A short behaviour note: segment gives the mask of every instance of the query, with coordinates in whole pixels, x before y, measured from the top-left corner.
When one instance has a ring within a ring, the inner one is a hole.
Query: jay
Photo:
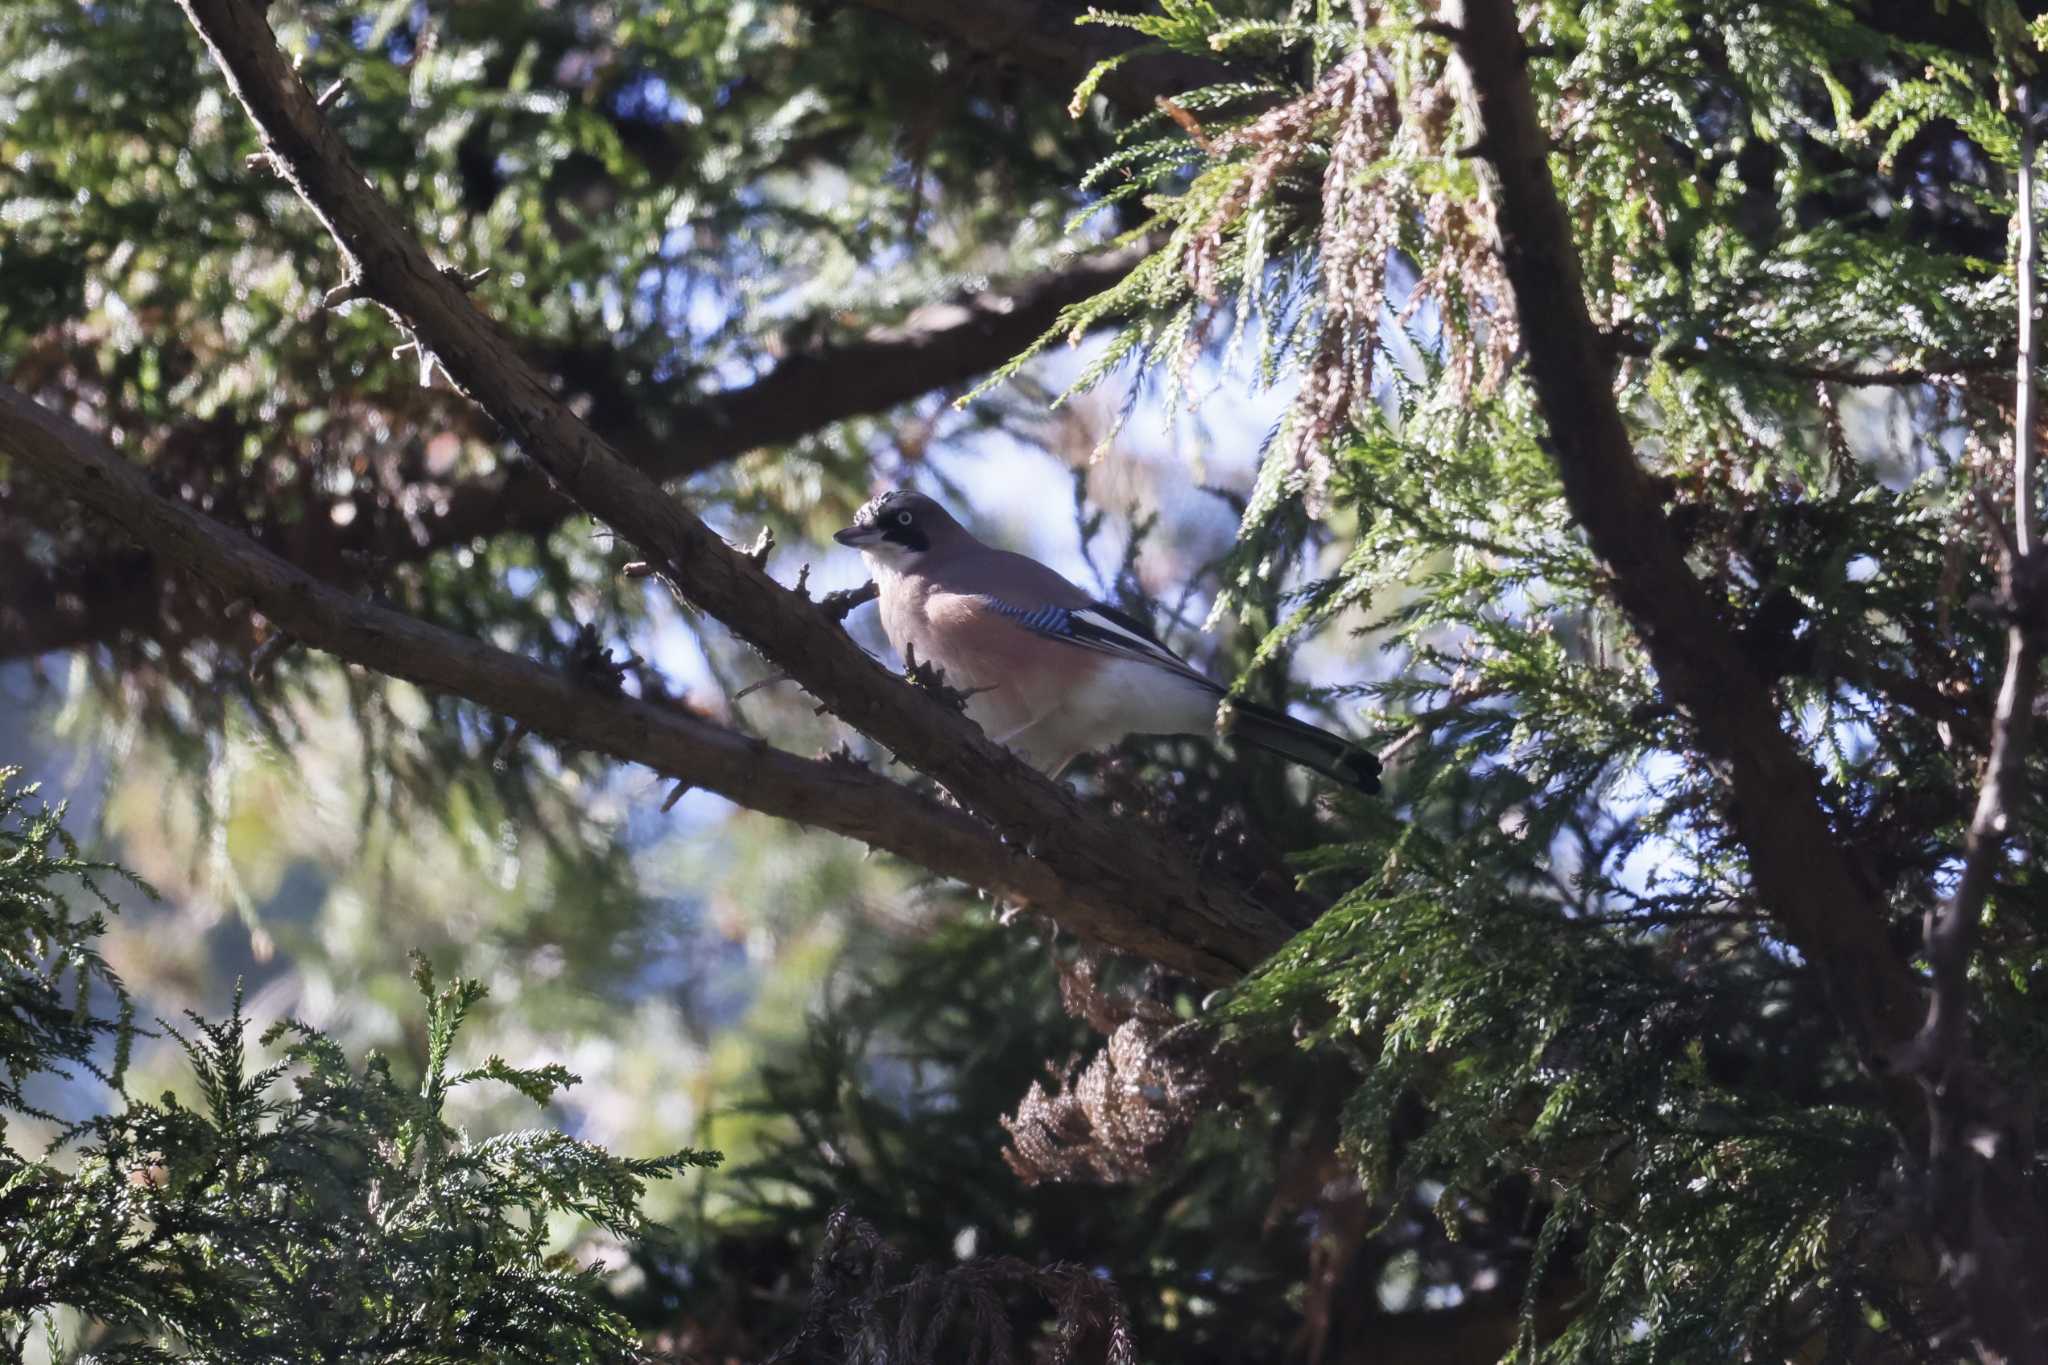
[[[990,736],[1048,775],[1056,775],[1079,754],[1115,743],[1130,734],[1224,733],[1368,793],[1380,790],[1377,757],[1350,741],[1273,709],[1225,696],[1227,691],[1171,651],[1144,622],[1096,599],[1032,558],[990,547],[977,539],[932,498],[900,489],[872,500],[834,539],[861,552],[876,583],[883,630],[899,653],[941,666],[949,683],[968,691],[967,712]]]

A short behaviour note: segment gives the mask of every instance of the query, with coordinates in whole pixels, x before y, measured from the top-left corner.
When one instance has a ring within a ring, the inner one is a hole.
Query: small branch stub
[[[531,729],[523,720],[516,723],[497,747],[493,755],[492,764],[493,768],[499,771],[505,770],[509,765],[514,752],[525,737],[531,733]]]
[[[615,696],[622,691],[624,674],[645,661],[630,650],[624,658],[615,660],[610,649],[602,645],[596,625],[589,623],[579,625],[568,668],[573,677]]]
[[[843,623],[847,616],[860,606],[879,597],[879,588],[874,582],[869,581],[856,588],[839,590],[827,594],[818,602],[825,614],[835,621]]]
[[[869,765],[855,753],[849,744],[843,741],[838,746],[823,755],[825,761],[837,767],[868,771]]]
[[[472,292],[478,285],[492,274],[494,268],[487,266],[473,272],[465,273],[458,266],[446,265],[441,268],[442,276],[466,293]]]
[[[934,662],[919,660],[914,645],[906,645],[904,676],[915,685],[931,693],[956,710],[964,711],[970,699],[974,696],[993,689],[987,687],[961,689],[947,683],[944,667]]]
[[[321,307],[327,310],[337,310],[348,304],[369,297],[360,276],[353,276],[331,289],[323,296]]]
[[[251,654],[248,670],[250,681],[260,683],[268,676],[278,659],[298,642],[287,632],[280,631],[266,638]]]

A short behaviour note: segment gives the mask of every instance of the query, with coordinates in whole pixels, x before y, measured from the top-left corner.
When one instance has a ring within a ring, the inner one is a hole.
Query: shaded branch
[[[1704,349],[1673,348],[1663,352],[1662,358],[1675,369],[1716,363],[1791,382],[1832,384],[1848,387],[1911,388],[1969,375],[1994,373],[2011,363],[2011,356],[1940,357],[1916,365],[1867,368],[1854,364],[1826,364],[1794,360],[1745,350],[1725,336],[1708,335]],[[1603,337],[1612,354],[1646,359],[1659,354],[1659,342],[1636,333],[1604,332]]]
[[[2034,501],[2039,226],[2035,216],[2036,127],[2026,93],[2018,93],[2020,144],[2016,207],[2018,343],[2012,448],[2012,508],[2009,528],[1990,514],[2001,548],[1998,606],[2006,618],[2006,660],[1992,721],[1990,750],[1964,843],[1962,870],[1952,896],[1927,918],[1925,939],[1934,985],[1920,1034],[1902,1054],[1902,1065],[1922,1080],[1928,1109],[1927,1170],[1922,1198],[1953,1281],[1966,1302],[1980,1339],[2016,1365],[2048,1361],[2048,1321],[2041,1309],[2048,1236],[2031,1174],[2035,1141],[2032,1097],[2002,1083],[1974,1058],[1971,1047],[1969,966],[1981,919],[2006,855],[2008,829],[2027,797],[2025,765],[2031,743],[2048,599],[2048,554],[2037,544]]]
[[[347,262],[347,275],[390,314],[465,394],[477,402],[576,503],[632,544],[698,606],[785,671],[840,717],[944,784],[963,806],[1039,856],[1062,881],[1116,889],[1131,918],[1157,936],[1182,938],[1210,975],[1249,968],[1286,937],[1284,917],[1201,874],[1187,850],[1167,844],[1142,827],[1089,808],[988,738],[969,719],[895,678],[860,649],[819,605],[784,588],[726,542],[575,416],[511,342],[429,258],[404,221],[368,182],[283,55],[259,8],[245,0],[180,0],[284,175],[330,231]]]
[[[0,384],[0,450],[124,529],[167,561],[206,579],[227,596],[244,599],[295,641],[432,690],[456,695],[514,719],[522,729],[650,767],[670,779],[717,793],[744,807],[867,842],[952,878],[1027,902],[1078,935],[1209,981],[1228,981],[1239,973],[1209,945],[1130,908],[1122,876],[1084,885],[1002,839],[986,825],[856,764],[797,757],[672,707],[658,706],[380,606],[318,581],[231,529],[151,489],[141,470],[82,428]]]
[[[1112,285],[1143,257],[1142,247],[1087,256],[1005,288],[980,290],[920,309],[900,323],[868,329],[852,339],[819,342],[786,355],[773,370],[749,385],[683,402],[617,380],[614,355],[559,349],[539,358],[571,388],[590,397],[594,421],[635,465],[662,482],[684,478],[755,449],[788,443],[836,422],[885,410],[933,390],[964,383],[1001,365],[1050,329],[1061,310]],[[578,510],[535,465],[514,460],[493,472],[443,485],[421,483],[417,507],[347,495],[306,508],[274,546],[299,567],[328,582],[350,581],[350,560],[367,557],[387,567],[421,561],[450,548],[505,534],[546,535]],[[161,620],[167,581],[147,552],[120,546],[45,564],[0,543],[0,661],[102,643],[128,633],[147,633]],[[345,502],[351,513],[338,520],[332,513]]]
[[[1458,0],[1445,14],[1461,28],[1455,51],[1482,122],[1479,143],[1496,209],[1502,258],[1527,339],[1529,375],[1551,431],[1553,455],[1568,503],[1611,575],[1612,591],[1644,639],[1664,690],[1692,715],[1702,748],[1725,767],[1735,831],[1747,853],[1758,901],[1817,974],[1830,1008],[1868,1070],[1882,1079],[1889,1116],[1910,1141],[1930,1144],[1920,1228],[1924,1245],[1969,1313],[1969,1327],[1986,1357],[2039,1362],[2047,1349],[2033,1315],[2048,1247],[2026,1171],[2033,1158],[2033,1120],[1966,1058],[1930,1085],[1948,1094],[1931,1102],[1918,1097],[1899,1064],[1913,1065],[1919,987],[1887,942],[1885,908],[1848,856],[1820,807],[1818,777],[1783,728],[1769,684],[1744,656],[1728,623],[1688,567],[1648,475],[1636,458],[1615,399],[1601,336],[1589,318],[1570,228],[1550,175],[1547,140],[1523,63],[1513,0]],[[2037,661],[2021,633],[2015,636],[2013,665],[2025,676],[2000,698],[2005,744],[1994,739],[1991,797],[2022,753]],[[2023,497],[2031,447],[2031,420],[2023,406],[2017,470]],[[2031,403],[2031,312],[2021,348],[2022,400]],[[1961,1029],[1959,997],[1943,1027]],[[1964,986],[1960,959],[1951,968],[1957,992]]]
[[[1834,1010],[1867,1070],[1884,1074],[1889,1051],[1911,1034],[1918,1008],[1916,984],[1887,941],[1885,908],[1849,862],[1822,812],[1817,774],[1782,727],[1772,689],[1743,653],[1731,625],[1687,565],[1651,478],[1637,459],[1611,387],[1608,342],[1590,319],[1571,231],[1549,171],[1548,144],[1522,57],[1517,17],[1511,0],[1465,0],[1444,10],[1458,34],[1455,50],[1480,119],[1478,146],[1496,208],[1504,268],[1527,332],[1528,372],[1551,431],[1553,457],[1568,505],[1609,574],[1611,590],[1645,642],[1663,689],[1691,715],[1705,751],[1725,767],[1736,831],[1748,853],[1759,898],[1785,935],[1818,973]],[[1918,1105],[1896,1082],[1889,1093],[1896,1114],[1913,1115]]]
[[[1989,513],[2001,546],[1999,608],[2007,616],[2007,657],[1992,720],[1990,752],[1965,840],[1963,866],[1954,893],[1927,929],[1927,948],[1935,984],[1920,1044],[1932,1044],[1915,1058],[1921,1069],[1951,1065],[1967,1054],[1967,960],[2004,851],[2009,821],[2025,794],[2024,762],[2030,743],[2041,655],[2040,630],[2045,565],[2035,543],[2033,500],[2035,380],[2038,346],[2036,318],[2038,227],[2033,214],[2035,137],[2032,120],[2023,117],[2018,181],[2017,238],[2018,349],[2012,457],[2012,520],[2009,528]]]

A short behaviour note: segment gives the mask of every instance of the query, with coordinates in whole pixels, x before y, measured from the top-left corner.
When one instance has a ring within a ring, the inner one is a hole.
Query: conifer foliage
[[[1581,1360],[1908,1356],[1939,1341],[2028,1361],[2048,1350],[2042,1302],[2038,1121],[2026,1095],[2044,1060],[2028,1002],[2039,981],[2041,909],[2028,858],[2041,826],[2022,798],[1986,825],[1978,782],[2037,783],[2041,760],[2011,745],[2014,676],[2031,699],[2041,604],[2027,586],[2032,431],[2012,432],[2016,321],[2033,303],[2004,246],[2031,241],[2039,206],[2015,199],[2043,31],[2000,2],[1908,18],[1890,6],[1303,5],[1274,20],[1195,0],[1167,0],[1148,13],[1097,17],[1238,76],[1166,102],[1098,172],[1153,210],[1133,233],[1165,240],[1122,286],[1068,312],[1065,328],[1122,318],[1124,348],[1161,367],[1225,327],[1257,334],[1261,366],[1298,389],[1248,514],[1233,582],[1253,585],[1303,507],[1325,523],[1342,564],[1304,589],[1261,653],[1353,608],[1398,660],[1388,681],[1367,685],[1399,753],[1398,805],[1300,862],[1335,902],[1225,1007],[1233,1031],[1295,1030],[1356,1063],[1344,1130],[1368,1186],[1386,1195],[1437,1182],[1453,1226],[1511,1171],[1535,1173],[1548,1194],[1532,1274],[1569,1259],[1586,1292],[1550,1355]]]
[[[545,734],[897,854],[1153,964],[1041,953],[1013,972],[974,929],[936,931],[815,1035],[803,1065],[761,1071],[738,1213],[669,1278],[775,1308],[798,1354],[900,1362],[960,1351],[1329,1360],[1412,1340],[1415,1358],[1608,1361],[2048,1359],[2048,1215],[2036,1081],[2048,1068],[2037,678],[2048,643],[2048,556],[2039,547],[2036,161],[2048,28],[2013,0],[1165,0],[1113,14],[1058,0],[512,6],[217,0],[86,6],[35,0],[3,35],[59,79],[46,94],[0,71],[13,250],[0,254],[0,452],[1,658],[83,649],[81,675],[192,752],[234,699],[280,736],[342,658],[354,714],[383,717],[381,671],[438,691],[417,736],[390,720],[369,758],[445,804],[494,757],[513,813],[581,812],[590,758],[528,762],[517,742]],[[421,979],[433,1043],[419,1091],[291,1025],[276,1063],[248,1059],[240,1016],[179,1029],[203,1102],[138,1102],[66,1132],[70,1165],[13,1156],[0,1196],[32,1233],[0,1266],[13,1331],[66,1304],[108,1325],[110,1352],[602,1356],[634,1344],[582,1272],[547,1260],[540,1219],[559,1210],[633,1239],[641,1184],[707,1158],[621,1161],[553,1132],[465,1143],[442,1118],[450,1087],[496,1079],[544,1101],[567,1075],[448,1062],[475,987]],[[869,666],[801,569],[718,534],[757,519],[816,540],[881,481],[944,482],[943,439],[983,424],[1045,440],[1032,339],[1095,342],[1072,382],[1180,405],[1247,378],[1285,392],[1228,554],[1185,591],[1240,690],[1336,712],[1382,751],[1385,800],[1328,796],[1188,743],[1137,744],[1055,787],[1011,761],[942,701]],[[103,876],[16,801],[4,1104],[28,1114],[49,1065],[122,1073],[123,998],[52,879]],[[643,659],[562,680],[572,609],[695,632],[713,671],[754,649],[812,695],[758,728],[679,707]],[[95,101],[89,54],[120,42],[137,92]],[[874,743],[806,760],[826,710]],[[984,1263],[944,1256],[999,1224],[1018,1237]],[[873,1093],[929,1062],[947,1096]],[[1309,689],[1289,669],[1310,640],[1335,664]],[[886,759],[935,777],[954,800],[931,801]],[[983,1086],[1000,1050],[1008,1119]]]
[[[622,1159],[556,1130],[534,1129],[468,1142],[443,1117],[450,1091],[484,1081],[510,1086],[540,1105],[577,1078],[558,1065],[518,1069],[495,1057],[474,1068],[453,1065],[463,1017],[485,994],[480,983],[459,979],[440,987],[424,960],[414,974],[426,1010],[428,1068],[419,1086],[402,1084],[375,1054],[356,1066],[322,1033],[286,1020],[264,1031],[257,1046],[278,1052],[268,1063],[253,1056],[239,998],[225,1019],[164,1026],[184,1052],[197,1100],[127,1098],[113,1111],[68,1122],[48,1154],[0,1146],[0,1332],[17,1359],[32,1331],[45,1330],[56,1352],[84,1344],[98,1360],[264,1362],[328,1360],[604,1361],[638,1358],[639,1337],[598,1292],[603,1270],[551,1246],[549,1218],[566,1214],[630,1240],[648,1234],[638,1207],[646,1182],[717,1163],[717,1154],[688,1150],[657,1159]],[[133,1028],[123,987],[94,952],[98,915],[75,913],[75,891],[112,910],[99,880],[119,872],[80,858],[53,809],[32,806],[33,787],[0,787],[0,920],[8,1078],[0,1118],[44,1117],[23,1094],[34,1078],[86,1071],[118,1087]]]

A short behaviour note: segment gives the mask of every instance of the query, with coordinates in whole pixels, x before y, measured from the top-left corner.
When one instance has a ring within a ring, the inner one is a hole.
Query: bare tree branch
[[[1009,287],[984,289],[918,310],[903,322],[795,350],[753,384],[679,403],[660,392],[619,383],[615,356],[561,350],[541,357],[547,368],[592,400],[593,421],[640,469],[663,482],[688,477],[753,449],[783,444],[851,417],[882,411],[936,389],[967,382],[1012,358],[1051,327],[1062,309],[1112,285],[1143,257],[1142,247],[1089,255]],[[401,566],[483,538],[510,534],[545,535],[577,510],[535,465],[516,460],[489,474],[432,487],[415,508],[352,494],[297,514],[291,536],[273,545],[299,567],[328,582],[349,582],[351,562]],[[147,553],[123,546],[46,564],[9,542],[0,550],[0,661],[100,643],[130,632],[147,634],[161,621],[167,582]],[[351,506],[347,518],[331,515],[344,501]]]
[[[1074,933],[1204,980],[1223,983],[1285,939],[1277,925],[1239,961],[1223,957],[1197,934],[1193,918],[1151,917],[1130,902],[1124,875],[1082,885],[1002,838],[986,825],[852,762],[802,759],[679,710],[595,689],[562,672],[353,596],[312,577],[191,507],[153,492],[140,469],[72,422],[0,384],[0,449],[82,503],[113,520],[166,560],[247,601],[290,638],[356,664],[475,702],[516,720],[527,730],[649,767],[670,778],[717,793],[744,807],[864,841],[945,875],[1030,904]],[[1147,855],[1143,846],[1126,846],[1128,859]]]
[[[1888,1051],[1910,1035],[1918,1012],[1916,984],[1889,946],[1883,907],[1849,863],[1825,821],[1814,770],[1782,728],[1769,686],[1744,656],[1728,623],[1688,567],[1648,473],[1637,459],[1613,394],[1603,338],[1589,316],[1570,228],[1550,176],[1547,135],[1538,117],[1512,0],[1462,0],[1444,12],[1480,118],[1478,152],[1491,174],[1503,259],[1519,315],[1543,335],[1528,347],[1528,371],[1549,425],[1565,498],[1609,573],[1612,591],[1644,639],[1664,689],[1691,714],[1706,752],[1725,765],[1735,826],[1750,855],[1759,896],[1787,937],[1813,965],[1866,1068],[1883,1074]]]
[[[1520,316],[1544,335],[1529,345],[1528,372],[1548,422],[1566,500],[1611,574],[1612,590],[1642,636],[1666,691],[1692,715],[1704,750],[1725,765],[1735,828],[1748,853],[1759,901],[1820,977],[1830,1006],[1867,1068],[1883,1081],[1892,1119],[1914,1141],[1929,1131],[1929,1105],[1913,1105],[1902,1070],[1919,1049],[1908,1046],[1920,1011],[1917,984],[1887,942],[1884,908],[1826,822],[1815,773],[1782,727],[1769,685],[1745,659],[1728,624],[1687,567],[1647,473],[1635,457],[1585,301],[1579,262],[1551,173],[1513,0],[1450,0],[1443,17],[1482,125],[1476,151],[1488,170],[1504,265]],[[2003,1360],[2044,1360],[2036,1314],[2048,1248],[2026,1172],[2032,1157],[2032,1114],[2021,1124],[1983,1070],[1965,1059],[1933,1085],[1950,1096],[1933,1104],[1926,1226],[1982,1349]],[[1996,740],[1988,792],[2001,845],[2006,782],[2017,778],[2038,659],[2022,631],[2014,636],[2013,667],[2000,707],[2004,744]],[[2033,328],[2029,311],[2021,351],[2022,402],[2031,405]],[[1939,1027],[1961,1030],[1961,960],[1952,966],[1957,997]],[[2031,462],[2031,421],[2024,406],[2016,460]],[[1956,1142],[1982,1158],[1958,1175]],[[2015,570],[2031,581],[2031,560],[2015,555]]]
[[[246,0],[180,0],[263,137],[274,163],[330,230],[356,283],[582,507],[624,537],[691,599],[818,697],[831,711],[943,783],[965,807],[1035,853],[1064,881],[1118,888],[1130,915],[1160,935],[1185,936],[1216,960],[1247,968],[1285,936],[1285,917],[1204,875],[1185,851],[1165,844],[1144,828],[1087,807],[989,739],[965,716],[901,682],[866,655],[819,605],[784,588],[718,536],[574,416],[499,329],[431,261],[401,218],[367,181],[280,50],[259,7]]]

